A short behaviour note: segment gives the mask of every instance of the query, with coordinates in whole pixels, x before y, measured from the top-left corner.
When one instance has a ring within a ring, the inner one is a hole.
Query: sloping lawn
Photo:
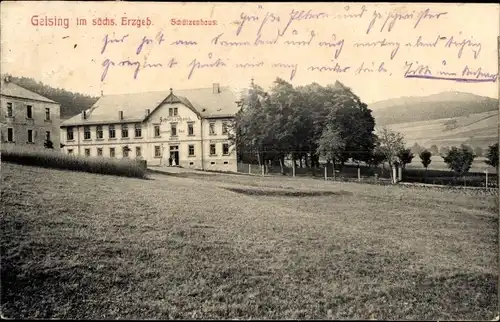
[[[152,180],[145,180],[31,167],[2,163],[1,207],[1,299],[3,316],[11,318],[160,319],[176,318],[213,319],[251,318],[288,319],[447,319],[474,320],[491,319],[497,315],[498,247],[498,219],[497,196],[436,190],[326,182],[310,179],[268,178],[222,175],[186,178],[151,174]]]

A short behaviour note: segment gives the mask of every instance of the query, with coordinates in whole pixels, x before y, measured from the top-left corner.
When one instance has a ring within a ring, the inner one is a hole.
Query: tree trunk
[[[299,164],[300,168],[303,168],[302,155],[300,155],[299,158]]]
[[[333,161],[332,159],[332,166],[333,180],[336,180],[336,176],[335,165],[336,164],[334,159]]]
[[[280,167],[280,174],[284,175],[282,174],[284,174],[284,169],[283,164],[281,156],[279,159]]]

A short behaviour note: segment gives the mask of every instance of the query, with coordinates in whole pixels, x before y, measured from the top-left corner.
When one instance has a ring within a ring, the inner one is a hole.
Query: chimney
[[[150,113],[150,109],[146,109],[145,111],[145,115],[148,116]]]
[[[87,118],[86,111],[84,111],[86,110],[82,111],[82,120],[86,120]]]
[[[123,111],[119,111],[119,120],[123,120]]]
[[[220,88],[219,83],[213,83],[213,94],[217,94],[220,93]]]

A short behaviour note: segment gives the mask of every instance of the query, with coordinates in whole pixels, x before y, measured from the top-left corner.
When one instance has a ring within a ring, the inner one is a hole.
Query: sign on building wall
[[[173,122],[180,122],[187,121],[191,121],[193,120],[189,117],[183,117],[176,116],[172,117],[160,117],[160,123]]]

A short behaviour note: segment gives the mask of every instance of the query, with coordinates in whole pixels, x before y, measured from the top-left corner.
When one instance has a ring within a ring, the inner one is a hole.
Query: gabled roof
[[[22,87],[14,83],[10,82],[5,82],[2,78],[1,80],[0,87],[0,91],[1,95],[9,96],[12,97],[21,98],[39,101],[50,103],[58,104],[56,102],[38,94]]]
[[[237,112],[239,108],[236,102],[238,99],[237,95],[228,87],[220,87],[220,93],[213,93],[213,88],[205,88],[167,91],[145,92],[102,96],[91,108],[86,111],[87,115],[87,119],[83,120],[80,114],[73,117],[63,122],[62,126],[89,124],[97,124],[135,122],[143,122],[147,119],[146,109],[150,109],[150,116],[162,103],[179,102],[185,105],[198,115],[204,118],[219,117],[227,117],[234,116]],[[119,120],[119,111],[123,111],[124,120]]]

